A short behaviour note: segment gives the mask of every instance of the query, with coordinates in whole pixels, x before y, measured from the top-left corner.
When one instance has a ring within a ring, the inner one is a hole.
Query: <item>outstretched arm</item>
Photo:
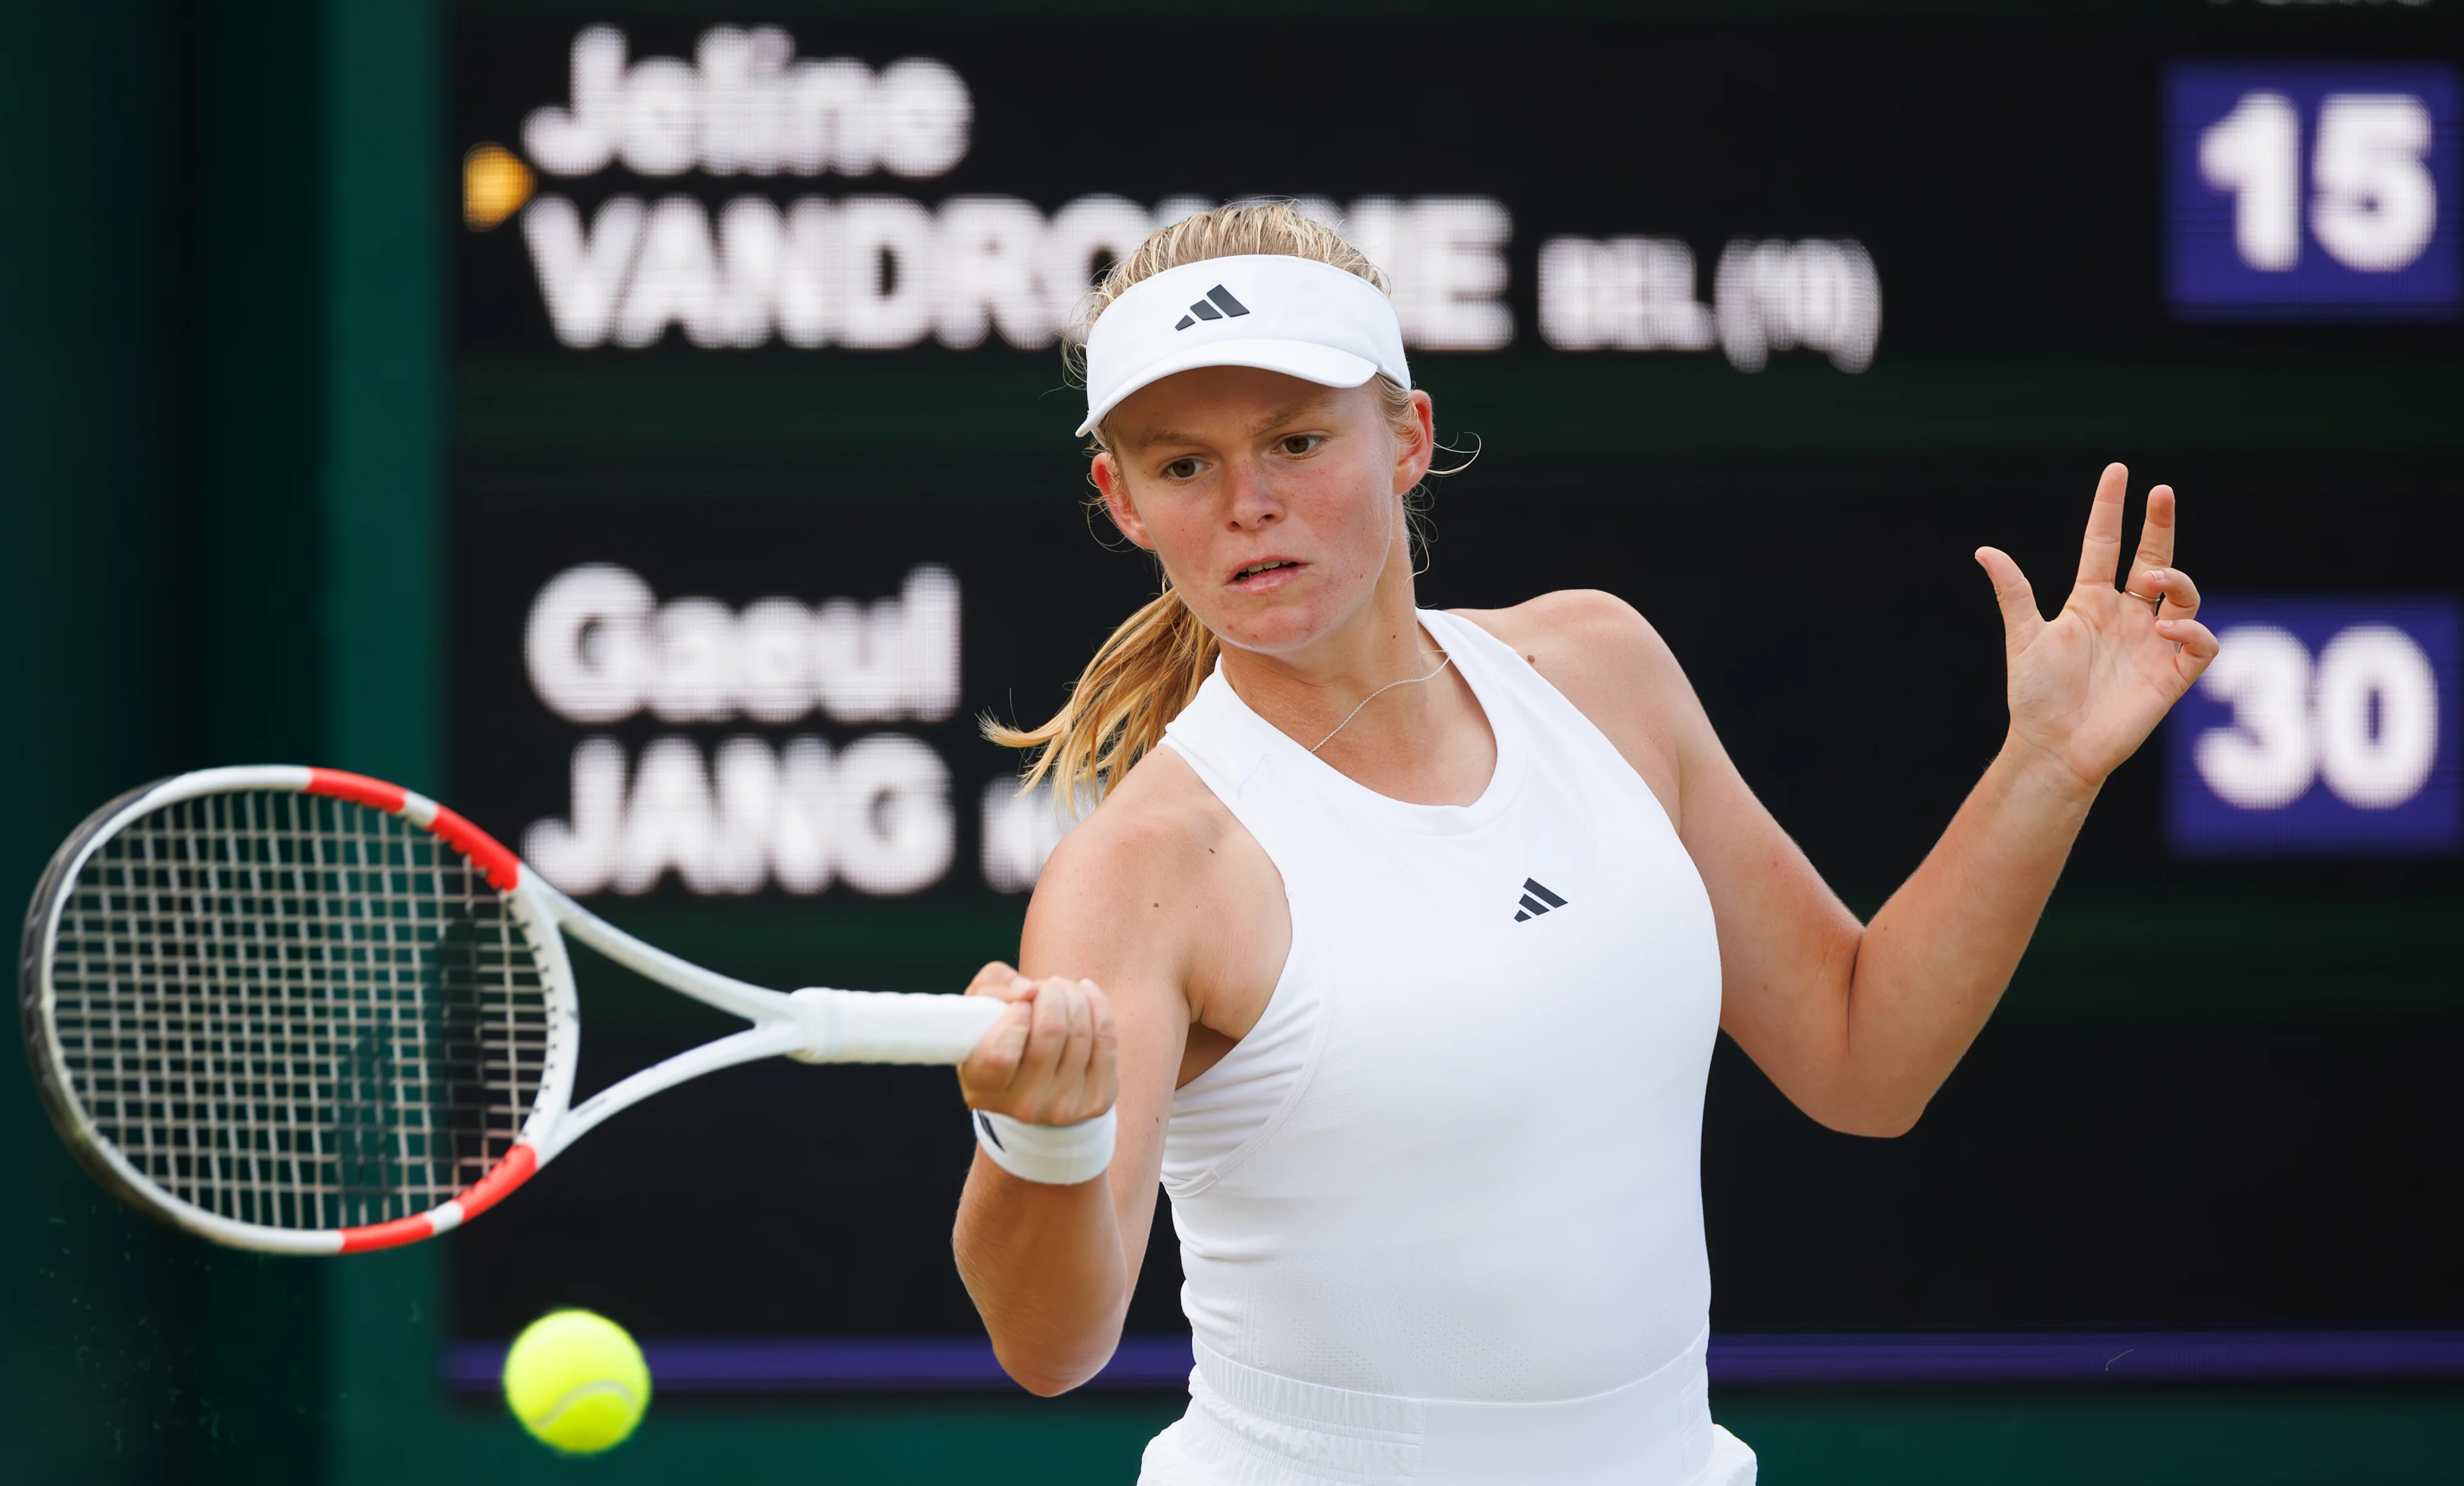
[[[1996,548],[1977,552],[2003,611],[2011,725],[2003,747],[1926,860],[1868,925],[1860,929],[1748,789],[1705,723],[1680,739],[1681,831],[1707,884],[1719,917],[1724,971],[1724,1027],[1797,1105],[1827,1125],[1856,1133],[1893,1135],[1909,1128],[1977,1034],[2008,985],[2091,804],[2110,772],[2131,755],[2217,653],[2216,640],[2196,620],[2198,590],[2173,564],[2175,498],[2168,487],[2155,487],[2123,592],[2115,587],[2127,473],[2118,463],[2104,470],[2092,507],[2076,580],[2058,615],[2045,620],[2018,565]]]
[[[2155,487],[2127,578],[2133,596],[2115,589],[2127,470],[2116,464],[2103,470],[2090,516],[2076,580],[2058,615],[2047,621],[2015,562],[1994,548],[1977,552],[2003,609],[2011,725],[2002,749],[1922,866],[1866,927],[1841,904],[1736,772],[1669,648],[1633,608],[1606,594],[1563,593],[1474,617],[1530,661],[1612,739],[1668,810],[1715,906],[1723,970],[1723,1026],[1791,1099],[1815,1120],[1842,1131],[1891,1136],[1910,1127],[2001,998],[2101,781],[2140,745],[2217,652],[2214,638],[2196,621],[2197,588],[2173,564],[2175,500],[2169,488]]]

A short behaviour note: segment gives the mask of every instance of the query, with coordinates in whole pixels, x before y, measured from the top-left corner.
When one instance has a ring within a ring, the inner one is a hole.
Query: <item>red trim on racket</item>
[[[434,804],[432,819],[421,823],[468,858],[491,885],[501,891],[513,891],[520,881],[520,863],[515,853],[453,810]],[[354,773],[311,767],[305,793],[346,800],[405,817],[409,794],[404,788]]]
[[[357,774],[320,768],[310,768],[306,793],[348,800],[397,815],[404,812],[407,792],[401,787]]]
[[[525,1182],[538,1169],[537,1151],[528,1143],[517,1143],[510,1148],[498,1164],[456,1198],[466,1221],[482,1213]]]
[[[428,1238],[436,1232],[432,1215],[423,1213],[385,1223],[341,1230],[340,1253],[359,1253],[403,1246]]]
[[[440,804],[429,828],[466,856],[492,885],[501,891],[513,891],[519,884],[521,864],[516,854],[457,813]],[[492,1171],[486,1180],[493,1180],[496,1172]]]
[[[528,1179],[537,1170],[537,1152],[525,1143],[513,1146],[494,1169],[451,1202],[460,1216],[447,1228],[455,1227],[488,1210]],[[433,1236],[439,1230],[434,1212],[381,1223],[341,1230],[340,1253],[360,1253],[403,1246]]]

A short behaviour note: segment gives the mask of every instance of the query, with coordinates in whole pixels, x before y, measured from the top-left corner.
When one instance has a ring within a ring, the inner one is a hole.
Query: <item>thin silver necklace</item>
[[[1372,701],[1385,692],[1400,686],[1420,684],[1433,679],[1451,665],[1451,653],[1440,651],[1444,657],[1439,666],[1422,676],[1405,678],[1377,688],[1366,697],[1316,745],[1309,750],[1313,755],[1318,753]]]

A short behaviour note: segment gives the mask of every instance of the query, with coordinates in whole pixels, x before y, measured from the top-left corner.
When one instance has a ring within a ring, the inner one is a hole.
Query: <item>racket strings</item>
[[[89,858],[62,912],[55,949],[53,1018],[76,1098],[99,1133],[148,1181],[177,1198],[235,1220],[286,1229],[328,1229],[391,1220],[433,1208],[476,1180],[513,1146],[539,1092],[550,1034],[540,960],[520,921],[464,857],[422,829],[357,803],[277,791],[240,791],[175,802],[126,826]]]

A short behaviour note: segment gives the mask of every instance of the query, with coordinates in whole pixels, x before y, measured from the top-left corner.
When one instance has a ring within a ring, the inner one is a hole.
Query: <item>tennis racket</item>
[[[284,1254],[339,1254],[398,1246],[451,1230],[498,1203],[576,1139],[620,1110],[701,1074],[759,1059],[957,1065],[1003,1013],[1003,1002],[955,995],[766,990],[699,968],[621,931],[568,899],[461,816],[408,790],[356,775],[297,766],[207,769],[142,787],[100,808],[60,846],[33,896],[22,943],[20,1005],[40,1095],[59,1133],[89,1170],[123,1200],[219,1244]],[[570,1102],[581,1031],[565,937],[753,1025],[637,1072],[576,1105]]]

